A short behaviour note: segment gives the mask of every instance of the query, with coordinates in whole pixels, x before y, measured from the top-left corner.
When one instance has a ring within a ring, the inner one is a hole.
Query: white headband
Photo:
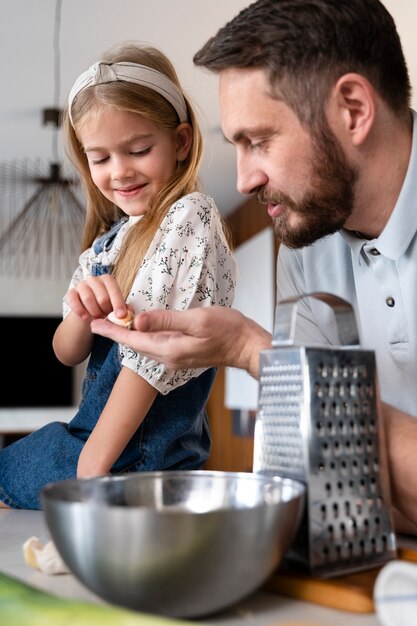
[[[187,122],[187,107],[183,95],[174,83],[165,75],[158,71],[143,65],[129,62],[108,63],[99,61],[93,64],[88,70],[81,74],[75,82],[70,92],[68,99],[68,107],[71,124],[73,125],[73,122],[71,110],[74,99],[79,93],[88,87],[93,85],[109,83],[119,81],[124,81],[138,84],[149,88],[157,92],[165,98],[173,107],[178,115],[180,122]]]

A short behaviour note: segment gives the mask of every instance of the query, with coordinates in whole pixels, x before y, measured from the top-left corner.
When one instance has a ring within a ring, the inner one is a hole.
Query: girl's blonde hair
[[[74,129],[79,128],[85,115],[102,103],[113,106],[118,109],[140,115],[150,120],[159,126],[173,132],[179,124],[178,114],[166,99],[150,88],[124,81],[116,81],[111,83],[94,85],[85,89],[78,94],[71,107],[73,128],[67,110],[64,115],[64,128],[67,154],[80,174],[87,197],[87,209],[82,241],[82,251],[90,247],[96,237],[108,230],[115,220],[125,215],[119,208],[102,195],[92,180],[86,155]],[[156,231],[173,203],[181,197],[200,188],[198,173],[202,155],[202,138],[196,117],[189,100],[183,92],[175,70],[168,58],[155,47],[132,44],[127,44],[109,50],[101,60],[111,63],[130,62],[147,66],[165,74],[179,89],[184,97],[188,112],[188,122],[192,129],[192,143],[188,156],[184,161],[178,162],[176,170],[164,187],[152,201],[151,205],[141,220],[130,229],[123,243],[123,253],[119,257],[112,271],[126,299],[137,272]]]

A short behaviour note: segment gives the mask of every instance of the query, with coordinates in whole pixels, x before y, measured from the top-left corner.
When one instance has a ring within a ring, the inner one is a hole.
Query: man
[[[253,195],[266,207],[281,243],[278,262],[278,298],[317,291],[332,292],[353,304],[363,347],[375,350],[383,411],[386,422],[393,500],[400,512],[396,515],[397,529],[417,533],[417,496],[413,493],[417,474],[417,386],[415,382],[417,367],[417,132],[412,133],[416,115],[410,108],[410,83],[401,45],[393,20],[379,0],[258,0],[240,13],[213,37],[194,57],[194,63],[218,73],[222,123],[225,138],[235,146],[237,154],[238,190]],[[237,311],[214,308],[183,312],[159,311],[138,315],[134,323],[138,332],[117,328],[100,319],[93,322],[91,329],[174,367],[225,365],[243,368],[257,377],[260,350],[270,345],[271,335]],[[325,311],[313,301],[304,300],[299,339],[306,343],[317,341],[332,343]],[[122,316],[125,311],[123,302],[114,301]]]

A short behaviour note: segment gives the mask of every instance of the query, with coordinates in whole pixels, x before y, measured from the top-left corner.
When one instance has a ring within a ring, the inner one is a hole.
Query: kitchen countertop
[[[348,626],[379,626],[375,614],[358,614],[330,609],[310,603],[287,598],[261,590],[255,593],[228,610],[202,620],[198,620],[199,624],[215,624],[219,626],[296,626]],[[20,579],[34,586],[59,596],[101,603],[104,602],[91,592],[74,577],[70,574],[49,576],[33,569],[24,562],[22,550],[23,543],[31,536],[36,536],[44,543],[50,539],[42,512],[19,510],[0,510],[0,571]]]

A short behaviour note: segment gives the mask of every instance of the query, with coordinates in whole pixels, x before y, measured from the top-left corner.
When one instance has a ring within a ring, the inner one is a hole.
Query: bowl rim
[[[45,506],[50,502],[58,502],[63,506],[85,505],[87,502],[71,499],[62,498],[63,489],[84,485],[124,482],[137,482],[141,480],[158,479],[158,478],[171,479],[180,478],[186,480],[194,478],[211,478],[216,480],[233,479],[239,479],[273,485],[277,483],[291,488],[291,498],[286,499],[285,502],[296,500],[305,497],[306,491],[306,485],[301,481],[288,477],[261,473],[237,471],[205,470],[157,470],[142,472],[134,472],[117,475],[105,475],[96,477],[76,479],[67,479],[46,485],[41,491],[41,500]],[[120,505],[103,501],[94,501],[95,506],[110,509],[120,508]],[[130,510],[148,508],[146,504],[126,507]],[[243,506],[241,510],[257,508]],[[218,507],[210,511],[218,511],[225,507]],[[258,506],[265,506],[266,502],[260,502]],[[172,512],[179,511],[174,506]],[[87,503],[92,504],[92,500]],[[169,511],[168,506],[165,511]]]

